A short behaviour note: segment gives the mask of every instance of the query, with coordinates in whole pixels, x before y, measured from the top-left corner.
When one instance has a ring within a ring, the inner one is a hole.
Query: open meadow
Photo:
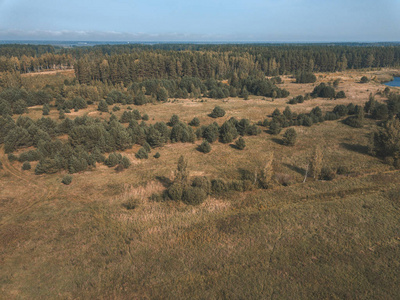
[[[0,299],[399,299],[400,289],[400,171],[369,153],[371,134],[378,130],[377,121],[366,116],[362,128],[355,128],[344,124],[343,118],[316,123],[311,126],[288,126],[296,130],[297,142],[292,146],[283,145],[284,128],[279,134],[271,134],[267,126],[257,126],[260,134],[243,136],[247,147],[240,151],[231,143],[212,142],[209,154],[198,151],[202,139],[186,143],[167,143],[150,151],[148,160],[135,157],[142,145],[135,144],[124,151],[117,151],[128,158],[132,165],[120,172],[101,164],[72,175],[72,183],[68,185],[60,183],[68,171],[61,170],[53,174],[35,175],[36,161],[31,161],[31,170],[22,170],[23,162],[9,160],[4,148],[0,150]],[[174,114],[186,125],[197,116],[202,126],[216,122],[220,126],[231,118],[248,119],[253,124],[269,119],[277,108],[282,112],[288,105],[293,114],[308,114],[318,105],[324,115],[339,105],[355,104],[364,107],[371,93],[379,103],[387,103],[382,80],[397,70],[385,69],[351,70],[332,73],[316,73],[316,83],[295,83],[293,76],[280,76],[283,82],[276,85],[290,92],[289,97],[279,98],[250,95],[248,101],[240,97],[212,98],[170,98],[165,102],[148,103],[144,105],[118,104],[119,110],[112,112],[118,120],[131,107],[148,116],[147,124],[167,123]],[[163,193],[173,183],[180,155],[186,159],[189,179],[200,176],[231,182],[240,180],[257,181],[257,171],[271,161],[274,181],[265,190],[251,185],[243,190],[210,195],[199,205],[187,205],[180,201],[160,200],[151,195]],[[75,77],[73,70],[63,70],[55,74],[23,75],[21,79],[25,87],[33,89],[43,88],[48,84],[60,84]],[[321,83],[331,84],[338,78],[336,90],[345,92],[347,98],[331,99],[316,97],[294,105],[287,104],[293,97],[310,93]],[[323,166],[336,174],[327,180],[305,176],[316,146],[323,152]],[[98,111],[98,103],[91,103],[85,108],[64,114],[71,119],[86,116],[108,121],[112,114]],[[42,118],[42,105],[30,106],[24,115],[34,120]],[[59,123],[59,113],[53,100],[48,117]],[[227,113],[222,117],[213,119],[209,115],[217,105]],[[16,149],[16,156],[35,147]],[[362,76],[368,76],[368,83],[359,83]],[[68,135],[59,135],[59,140],[68,141]],[[390,91],[398,93],[400,88],[393,87]],[[160,158],[153,157],[158,151]]]

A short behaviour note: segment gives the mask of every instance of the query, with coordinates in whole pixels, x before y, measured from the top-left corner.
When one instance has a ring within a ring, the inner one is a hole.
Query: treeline
[[[163,50],[169,47],[129,45],[119,45],[117,46],[97,46],[92,49],[78,49],[80,58],[75,65],[76,74],[80,82],[88,83],[92,80],[109,81],[113,83],[122,83],[126,85],[133,81],[141,81],[147,79],[165,79],[186,76],[192,76],[204,79],[212,78],[219,79],[227,79],[235,72],[241,77],[259,74],[270,76],[295,73],[301,71],[315,72],[322,71],[331,72],[350,68],[357,69],[362,68],[400,66],[400,46],[376,47],[326,46],[317,45],[301,46],[288,46],[222,45],[206,45],[195,47],[188,45],[183,45],[176,50]]]
[[[56,49],[51,46],[21,45],[0,45],[0,72],[9,71],[27,72],[74,65],[79,81],[86,84],[93,80],[108,81],[114,84],[123,82],[126,86],[134,81],[141,81],[147,79],[167,79],[187,76],[198,77],[202,79],[214,78],[219,80],[229,78],[234,71],[242,78],[260,73],[269,76],[292,74],[302,71],[313,72],[331,72],[340,70],[376,67],[395,67],[400,65],[400,46],[393,45],[297,45],[194,45],[160,44],[156,45],[103,45],[91,47],[66,48]]]

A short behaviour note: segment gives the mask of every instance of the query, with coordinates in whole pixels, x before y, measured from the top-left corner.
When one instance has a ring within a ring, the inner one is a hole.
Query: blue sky
[[[146,41],[243,41],[290,42],[371,41],[400,41],[400,0],[246,0],[201,0],[152,0],[140,1],[116,0],[112,1],[98,0],[0,0],[0,39],[5,40],[27,39],[32,40]]]

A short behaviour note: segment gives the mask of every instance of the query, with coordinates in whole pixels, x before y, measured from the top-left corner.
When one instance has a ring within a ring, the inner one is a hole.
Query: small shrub
[[[122,164],[118,164],[115,168],[114,170],[118,173],[122,172],[124,169],[123,165]]]
[[[115,106],[111,109],[115,112],[120,110],[120,107],[118,106]]]
[[[183,185],[179,183],[174,183],[168,188],[167,193],[169,198],[174,201],[178,201],[182,199],[183,191]]]
[[[200,126],[200,120],[196,117],[194,117],[189,123],[190,127],[191,126],[197,127]]]
[[[141,147],[135,155],[136,158],[141,159],[148,159],[148,153],[145,148]]]
[[[207,177],[203,176],[204,177],[195,177],[192,182],[192,186],[195,187],[203,189],[206,193],[206,194],[210,194],[211,192],[211,183],[209,179]]]
[[[293,182],[293,178],[288,174],[282,173],[276,173],[275,176],[276,181],[280,184],[284,186],[288,186]]]
[[[130,160],[125,156],[124,155],[121,161],[121,165],[123,166],[124,169],[130,168],[129,167],[131,164]]]
[[[242,180],[234,180],[229,183],[229,188],[234,191],[241,192],[243,192],[244,191],[243,182]]]
[[[31,169],[31,165],[29,161],[25,161],[22,166],[22,170],[30,170]]]
[[[160,156],[161,156],[159,152],[156,152],[154,156],[154,158],[158,159]]]
[[[327,167],[323,167],[321,170],[320,177],[319,175],[320,180],[325,180],[329,181],[334,179],[336,175],[334,171],[331,168]]]
[[[182,200],[185,204],[190,205],[198,205],[202,203],[206,200],[207,196],[207,193],[202,189],[197,187],[189,186],[183,190],[182,196]]]
[[[365,83],[369,82],[369,80],[366,76],[362,76],[360,81],[361,83]]]
[[[225,115],[225,110],[223,110],[220,106],[216,106],[210,114],[209,116],[213,118],[217,118],[222,117]]]
[[[339,99],[344,98],[346,98],[346,95],[344,91],[340,91],[336,94],[335,98]]]
[[[213,194],[221,194],[227,191],[228,191],[228,186],[225,181],[224,181],[221,179],[215,179],[211,181],[211,189]]]
[[[8,159],[10,162],[14,162],[14,161],[18,160],[17,156],[12,153],[9,153],[8,155]]]
[[[246,146],[245,140],[241,137],[235,142],[235,144],[236,148],[240,150],[243,150]]]
[[[205,153],[209,153],[211,150],[211,146],[207,140],[204,140],[198,148],[199,151]]]
[[[152,201],[157,202],[162,202],[164,199],[162,194],[158,193],[154,193],[148,198]]]
[[[143,144],[143,148],[149,153],[151,152],[151,148],[149,144],[146,142]]]
[[[302,72],[296,76],[296,83],[312,83],[316,82],[316,77],[313,73],[309,72]]]
[[[62,179],[62,180],[61,182],[66,185],[67,185],[71,184],[72,180],[72,176],[70,175],[65,175]]]
[[[123,205],[127,210],[132,210],[138,207],[139,202],[138,200],[134,198],[131,198],[127,200]]]
[[[148,114],[144,114],[142,117],[142,120],[147,121],[149,120],[149,118]]]

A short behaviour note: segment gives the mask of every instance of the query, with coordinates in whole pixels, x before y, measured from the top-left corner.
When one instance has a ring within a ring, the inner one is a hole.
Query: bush
[[[225,112],[220,106],[216,106],[213,110],[209,115],[210,117],[215,118],[223,117],[225,114]]]
[[[344,120],[343,119],[343,123],[347,125],[355,128],[359,128],[363,127],[363,120],[355,116],[350,116]]]
[[[149,118],[148,114],[144,114],[142,117],[142,120],[147,121],[149,120]]]
[[[314,88],[313,92],[311,94],[312,97],[316,98],[317,97],[334,99],[336,95],[334,88],[326,85],[325,83],[321,83],[321,84]]]
[[[124,166],[122,167],[126,169],[129,168],[129,167],[131,164],[130,160],[125,156],[124,155],[121,161],[121,165]]]
[[[168,126],[171,126],[172,127],[178,124],[179,122],[179,116],[178,116],[174,114],[175,115],[172,115],[169,122],[168,121]]]
[[[146,142],[143,144],[143,148],[149,153],[151,152],[151,148],[149,144]]]
[[[206,200],[207,196],[207,194],[203,189],[196,187],[189,186],[183,190],[182,196],[182,200],[185,204],[190,205],[198,205],[202,203]]]
[[[294,128],[290,128],[286,130],[283,136],[283,141],[284,145],[291,146],[295,145],[297,138],[297,133]]]
[[[10,162],[14,162],[14,161],[18,160],[17,156],[12,153],[9,153],[8,155],[8,159]]]
[[[229,188],[234,191],[241,192],[245,191],[244,190],[243,181],[241,180],[234,180],[230,182],[229,183]]]
[[[211,183],[209,179],[205,176],[201,177],[195,177],[192,182],[192,186],[195,187],[202,189],[207,193],[205,194],[210,194],[211,192]]]
[[[228,191],[228,186],[226,183],[226,182],[221,179],[215,179],[211,181],[211,189],[213,194],[217,194],[218,195]]]
[[[106,101],[104,100],[102,100],[99,102],[98,109],[101,112],[108,112],[108,105]]]
[[[115,106],[111,109],[115,112],[120,110],[120,107],[118,106]]]
[[[148,153],[142,146],[135,155],[136,158],[141,159],[148,159]]]
[[[211,146],[207,140],[204,140],[198,148],[199,151],[205,153],[209,153],[211,150]]]
[[[138,200],[134,198],[131,198],[127,200],[123,205],[127,210],[132,210],[138,207],[139,202]]]
[[[346,98],[346,95],[344,91],[339,91],[336,95],[335,99],[336,98],[338,99],[342,98]]]
[[[114,153],[110,153],[108,157],[105,161],[105,164],[109,167],[113,167],[117,165],[120,161],[119,156],[118,158],[118,154]]]
[[[67,185],[71,184],[72,180],[72,176],[70,175],[66,175],[62,178],[61,182],[66,185]]]
[[[45,115],[49,115],[50,111],[50,108],[48,104],[44,104],[42,110],[42,114]]]
[[[124,170],[124,166],[122,164],[118,164],[114,170],[118,173],[123,171]]]
[[[236,148],[240,150],[243,150],[246,146],[245,140],[241,137],[235,142],[235,144]]]
[[[362,76],[360,81],[361,83],[365,83],[369,82],[369,80],[366,76]]]
[[[321,180],[325,180],[329,181],[334,179],[336,175],[336,173],[331,168],[327,167],[323,167],[321,170],[321,172],[319,178]]]
[[[282,173],[276,173],[275,176],[276,181],[280,184],[284,186],[288,186],[293,182],[293,178],[288,174]]]
[[[159,152],[156,152],[154,156],[154,158],[158,159],[160,156],[161,156]]]
[[[168,188],[167,193],[169,198],[174,201],[178,201],[182,199],[183,191],[183,185],[179,183],[174,183]]]
[[[302,72],[296,76],[296,83],[312,83],[316,82],[316,77],[313,73],[309,72]]]
[[[269,126],[270,133],[276,135],[280,133],[282,129],[280,124],[277,122],[276,121],[272,121],[270,124],[270,128]]]
[[[190,127],[191,126],[197,127],[200,126],[200,120],[196,117],[194,117],[189,123]]]
[[[30,170],[31,169],[31,165],[29,161],[25,161],[22,166],[22,170]]]

